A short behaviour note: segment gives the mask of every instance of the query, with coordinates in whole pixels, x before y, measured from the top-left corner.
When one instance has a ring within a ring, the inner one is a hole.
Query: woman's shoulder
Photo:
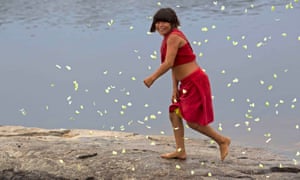
[[[184,35],[182,34],[184,34],[181,30],[177,28],[173,28],[171,31],[171,33],[180,34]]]
[[[178,36],[186,40],[187,40],[187,39],[184,33],[180,30],[176,28],[175,28],[171,31],[170,35],[173,35],[178,37]]]

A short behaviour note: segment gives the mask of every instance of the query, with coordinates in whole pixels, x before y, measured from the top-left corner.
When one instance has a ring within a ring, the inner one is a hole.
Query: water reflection
[[[254,15],[260,14],[263,10],[272,6],[284,6],[286,2],[278,0],[269,1],[263,0],[242,1],[244,0],[232,1],[228,0],[222,1],[214,1],[206,0],[202,1],[192,0],[185,2],[180,0],[172,1],[163,1],[162,3],[155,1],[143,1],[143,2],[135,0],[119,1],[115,0],[109,1],[87,0],[67,0],[63,1],[55,0],[36,0],[28,1],[12,0],[10,1],[1,1],[0,12],[0,21],[1,25],[16,22],[20,22],[26,24],[34,24],[37,26],[43,25],[54,26],[70,25],[75,26],[81,25],[91,28],[96,28],[105,27],[107,22],[112,19],[117,19],[120,23],[125,25],[130,24],[136,19],[150,17],[159,6],[157,5],[174,7],[182,16],[193,21],[197,21],[200,18],[217,18],[229,16]]]

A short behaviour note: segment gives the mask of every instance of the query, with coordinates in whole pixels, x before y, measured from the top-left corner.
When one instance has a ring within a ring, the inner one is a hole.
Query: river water
[[[290,1],[283,0],[221,1],[197,0],[183,1],[176,0],[157,1],[149,0],[145,1],[131,0],[124,1],[76,0],[0,0],[0,46],[1,56],[0,65],[1,99],[0,106],[1,114],[0,121],[1,125],[18,125],[48,128],[80,128],[134,132],[145,134],[172,134],[167,112],[171,93],[170,73],[157,80],[151,89],[144,87],[142,80],[159,66],[159,50],[161,38],[158,34],[148,34],[152,15],[161,7],[171,7],[175,9],[181,21],[181,28],[191,42],[199,63],[206,71],[210,78],[214,97],[215,113],[215,121],[212,126],[233,139],[233,143],[257,147],[263,147],[289,156],[295,164],[299,159],[300,143],[299,79],[300,26],[299,22],[300,6],[298,0]],[[187,128],[186,137],[204,137]]]

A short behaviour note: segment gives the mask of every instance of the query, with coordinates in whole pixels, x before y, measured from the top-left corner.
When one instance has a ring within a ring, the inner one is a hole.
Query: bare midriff
[[[177,66],[172,68],[172,70],[174,74],[177,81],[179,81],[183,79],[195,71],[199,68],[199,66],[196,61],[194,61],[180,65]]]

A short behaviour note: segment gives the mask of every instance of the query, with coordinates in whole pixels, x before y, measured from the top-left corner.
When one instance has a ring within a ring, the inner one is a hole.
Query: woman
[[[144,83],[149,89],[155,81],[170,69],[172,70],[172,80],[173,84],[172,103],[169,108],[169,115],[173,128],[176,145],[176,150],[170,153],[162,154],[161,158],[171,159],[175,158],[184,160],[186,158],[186,154],[184,142],[184,128],[182,119],[185,119],[189,127],[211,138],[219,145],[221,160],[223,161],[227,155],[230,143],[230,139],[219,134],[209,125],[214,119],[211,91],[208,77],[197,64],[195,55],[193,52],[192,48],[184,34],[178,29],[180,23],[174,10],[170,8],[163,8],[158,10],[154,16],[150,31],[153,32],[157,31],[163,38],[161,49],[161,65],[155,72],[144,80]]]

